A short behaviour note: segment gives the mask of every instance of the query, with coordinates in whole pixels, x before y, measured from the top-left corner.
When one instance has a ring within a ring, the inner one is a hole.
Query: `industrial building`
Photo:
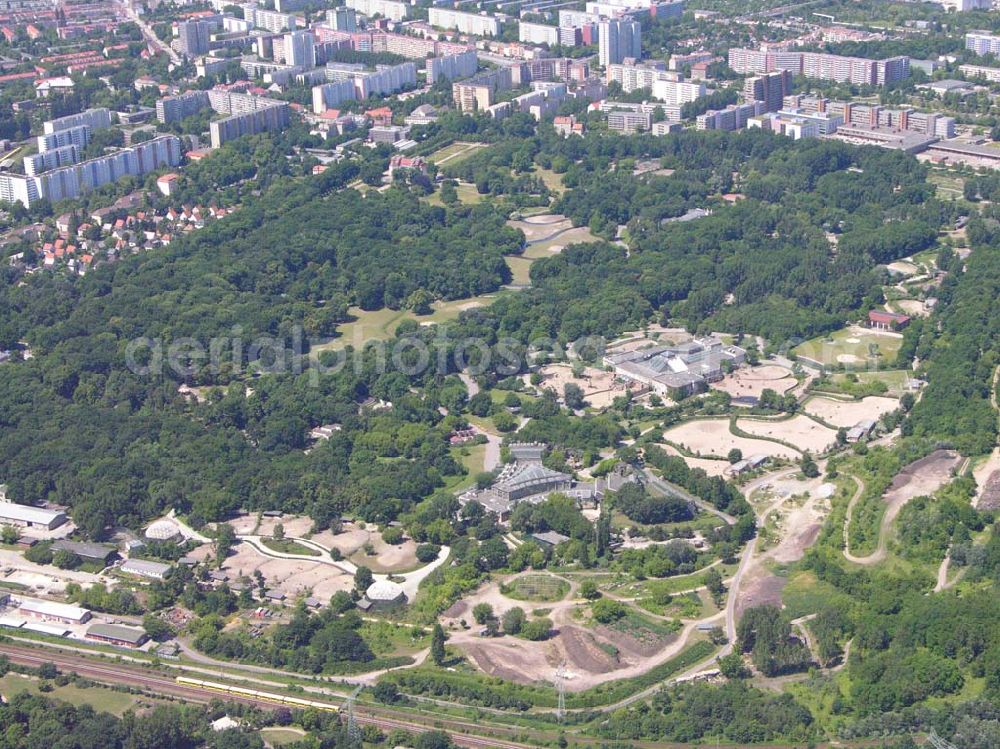
[[[12,525],[17,527],[30,528],[41,528],[47,530],[51,530],[58,527],[67,521],[67,514],[61,510],[36,507],[3,500],[0,504],[0,524]]]

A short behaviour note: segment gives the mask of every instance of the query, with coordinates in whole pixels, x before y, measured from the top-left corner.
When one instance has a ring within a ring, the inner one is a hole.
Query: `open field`
[[[896,409],[899,405],[898,401],[892,398],[872,396],[856,401],[844,401],[816,396],[808,399],[804,405],[805,411],[818,417],[829,423],[839,427],[849,427],[853,426],[863,419],[878,419],[883,415]]]
[[[877,331],[857,326],[851,326],[824,337],[819,337],[803,343],[793,349],[793,354],[823,365],[832,367],[843,365],[849,368],[872,369],[889,365],[894,362],[902,343],[902,334],[885,331]]]
[[[455,164],[474,153],[481,148],[485,147],[485,144],[477,143],[455,142],[431,154],[426,159],[431,163],[441,166],[445,164]]]
[[[539,177],[544,183],[548,189],[554,193],[561,195],[566,189],[562,182],[562,175],[556,173],[551,170],[536,166],[534,170],[535,175]]]
[[[764,389],[771,389],[781,394],[794,387],[797,383],[790,370],[777,365],[770,364],[754,367],[741,368],[724,377],[723,380],[711,384],[711,388],[729,393],[734,398],[743,396],[759,397]]]
[[[266,745],[273,747],[279,747],[301,741],[306,737],[305,733],[295,729],[269,727],[261,730],[260,734]]]
[[[454,320],[465,310],[488,306],[498,297],[499,292],[460,300],[438,301],[431,304],[433,311],[430,315],[419,316],[408,310],[393,310],[386,308],[373,311],[366,311],[356,307],[350,308],[349,312],[354,320],[338,326],[338,336],[321,343],[313,344],[310,352],[315,356],[323,351],[344,349],[348,345],[359,348],[371,341],[385,341],[391,338],[402,321],[407,319],[416,320],[420,325],[439,324]]]
[[[789,419],[771,420],[761,420],[741,417],[737,422],[738,427],[744,431],[757,436],[782,440],[795,445],[800,449],[814,454],[826,451],[836,441],[836,432],[803,415],[796,415]]]
[[[54,686],[51,692],[45,693],[46,697],[58,699],[76,706],[89,705],[99,712],[107,712],[120,716],[128,710],[136,707],[141,704],[151,704],[148,698],[117,691],[97,686],[84,688],[71,684],[64,686]],[[40,693],[38,687],[40,682],[36,679],[18,674],[8,673],[0,679],[0,693],[9,698],[21,692]]]
[[[527,286],[531,284],[530,273],[530,269],[535,259],[519,256],[505,256],[505,261],[511,270],[512,276],[512,284],[516,286]]]
[[[516,600],[542,602],[552,602],[562,600],[569,591],[571,585],[562,579],[549,574],[528,573],[515,578],[504,585],[501,590],[505,596]]]
[[[911,373],[905,370],[874,370],[850,373],[856,377],[859,385],[864,385],[877,382],[883,382],[887,387],[886,395],[898,397],[909,390],[907,383],[911,378]],[[849,374],[841,373],[836,373],[831,376],[831,382],[849,392],[851,383],[847,379]]]
[[[799,452],[787,446],[764,440],[753,439],[734,435],[730,432],[728,419],[701,419],[687,422],[667,430],[664,434],[664,438],[683,447],[696,454],[725,457],[732,448],[740,449],[744,455],[762,454],[795,460],[800,457]]]
[[[684,456],[673,446],[664,444],[659,446],[669,455],[676,455],[682,457],[690,468],[700,468],[706,472],[709,476],[722,476],[731,464],[727,460],[723,459],[696,458]]]
[[[928,174],[927,181],[936,186],[937,197],[946,200],[962,198],[964,193],[964,178],[952,173],[937,169],[931,169]]]
[[[345,523],[343,533],[335,534],[327,530],[313,536],[311,540],[327,548],[337,548],[345,558],[357,564],[366,566],[376,573],[391,573],[408,571],[420,566],[416,556],[416,543],[410,538],[397,545],[387,544],[374,526],[362,528],[350,523]],[[371,553],[366,550],[366,545],[370,545]]]
[[[456,186],[456,192],[459,202],[466,205],[476,204],[483,201],[485,196],[479,193],[475,186],[464,182],[459,182]],[[440,196],[440,189],[423,198],[424,202],[430,205],[443,206],[444,204]]]

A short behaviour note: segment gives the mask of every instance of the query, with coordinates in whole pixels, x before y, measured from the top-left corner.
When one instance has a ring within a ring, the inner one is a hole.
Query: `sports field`
[[[801,344],[793,349],[794,354],[826,366],[834,367],[841,365],[850,368],[871,370],[888,368],[893,365],[902,343],[902,335],[897,333],[875,331],[857,326],[852,326],[825,336],[812,339]]]

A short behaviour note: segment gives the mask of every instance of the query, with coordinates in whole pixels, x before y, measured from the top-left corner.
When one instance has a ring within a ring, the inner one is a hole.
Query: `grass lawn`
[[[816,338],[799,345],[792,351],[795,355],[802,356],[829,366],[843,365],[849,368],[872,370],[889,366],[894,361],[902,343],[902,338],[856,328],[845,328],[828,336]]]
[[[851,602],[849,597],[827,582],[818,580],[814,573],[810,571],[801,571],[792,575],[782,592],[782,599],[791,619],[817,612],[821,609],[829,606],[848,607]]]
[[[478,192],[474,185],[461,183],[456,186],[456,193],[460,203],[468,205],[479,203],[483,201],[486,197]],[[440,188],[433,193],[423,199],[427,204],[438,206],[443,206],[440,196]]]
[[[928,175],[927,179],[931,184],[935,185],[938,199],[949,199],[962,198],[964,189],[964,178],[946,171],[936,170],[931,170]]]
[[[471,155],[484,146],[484,144],[459,142],[455,142],[435,152],[426,158],[428,161],[437,165],[450,164],[454,164]]]
[[[306,734],[295,730],[284,728],[263,728],[260,732],[262,738],[268,746],[279,747],[301,741],[306,738]]]
[[[544,169],[540,167],[536,166],[534,172],[544,183],[549,190],[557,194],[562,194],[566,189],[562,182],[562,175],[556,173],[549,169]]]
[[[876,371],[862,371],[854,373],[861,385],[877,381],[885,383],[888,388],[885,394],[891,396],[899,397],[908,390],[907,385],[908,380],[913,376],[911,372],[904,370],[880,370]],[[834,374],[831,378],[832,383],[837,386],[847,382],[847,374]],[[850,388],[844,388],[844,392],[850,392]]]
[[[513,285],[524,286],[530,285],[530,268],[535,259],[521,256],[505,256],[505,260],[513,275],[512,281]]]
[[[430,644],[429,630],[425,631],[421,629],[386,621],[365,621],[358,631],[378,658],[397,656],[411,655],[421,650]]]
[[[338,326],[338,336],[322,343],[314,344],[310,350],[314,356],[326,350],[340,350],[349,345],[359,348],[371,341],[383,341],[391,339],[400,323],[406,319],[412,319],[421,324],[440,324],[456,319],[463,310],[488,306],[496,299],[497,294],[489,294],[465,299],[446,301],[436,301],[431,305],[433,310],[432,314],[419,316],[408,310],[393,310],[386,308],[367,312],[357,307],[350,307],[349,314],[356,319]]]
[[[287,539],[278,540],[270,538],[262,538],[263,545],[275,552],[289,554],[295,554],[307,556],[320,556],[320,552],[312,548],[303,545],[293,540]]]
[[[78,706],[86,704],[98,711],[108,712],[119,716],[141,702],[150,702],[147,698],[97,686],[84,688],[70,684],[65,686],[55,686],[51,692],[45,693],[46,697],[57,699]],[[9,697],[25,691],[39,695],[39,680],[13,673],[9,673],[0,679],[0,692]]]
[[[475,480],[476,474],[484,470],[486,444],[479,445],[468,445],[451,448],[451,455],[457,460],[468,470],[468,474],[449,481],[447,487],[448,491],[458,491],[471,487]]]

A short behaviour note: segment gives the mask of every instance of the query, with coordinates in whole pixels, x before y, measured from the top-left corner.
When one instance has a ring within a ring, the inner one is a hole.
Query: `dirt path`
[[[859,478],[851,476],[858,488],[850,500],[847,508],[843,530],[843,552],[846,559],[853,563],[864,565],[874,564],[884,559],[886,552],[886,534],[880,530],[879,545],[875,552],[865,557],[858,557],[850,552],[849,530],[855,505],[862,495],[865,489],[865,484]]]
[[[933,592],[941,592],[949,587],[948,577],[948,573],[950,562],[951,546],[949,546],[945,556],[940,565],[937,574],[936,584]]]

